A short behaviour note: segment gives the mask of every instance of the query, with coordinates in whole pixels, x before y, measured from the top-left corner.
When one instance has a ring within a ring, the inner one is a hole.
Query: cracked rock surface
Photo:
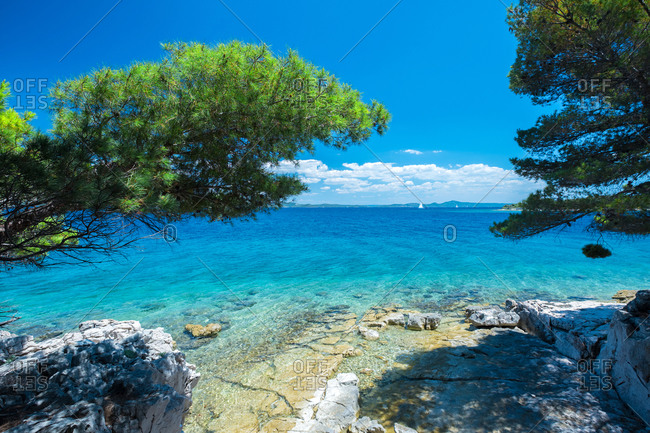
[[[409,367],[387,369],[372,387],[361,390],[361,412],[385,425],[402,424],[421,432],[453,432],[464,433],[513,432],[584,433],[590,432],[613,433],[650,432],[641,420],[622,403],[614,390],[605,383],[591,380],[580,371],[575,361],[558,352],[554,347],[518,329],[499,328],[467,330],[466,325],[451,324],[440,331],[447,336],[423,345],[420,350],[401,355],[398,362]]]

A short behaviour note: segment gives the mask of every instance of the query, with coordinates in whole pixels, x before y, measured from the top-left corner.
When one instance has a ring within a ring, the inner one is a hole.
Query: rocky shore
[[[586,432],[650,432],[647,423],[650,405],[649,369],[650,351],[650,324],[645,323],[650,312],[650,292],[642,291],[627,305],[610,302],[584,301],[577,302],[507,301],[504,308],[497,306],[476,306],[466,308],[465,320],[447,321],[442,328],[421,341],[420,349],[398,356],[392,368],[383,369],[377,381],[359,394],[362,404],[357,403],[356,376],[338,377],[317,392],[306,417],[298,421],[291,433],[390,432],[448,432],[537,431],[563,433]],[[385,330],[390,327],[420,330],[437,328],[442,318],[437,317],[433,327],[409,327],[410,317],[427,317],[431,315],[404,311],[384,311],[362,318],[360,332],[364,339],[368,329]],[[340,397],[339,389],[347,389],[347,397],[336,401],[336,422],[332,422],[331,405],[327,404],[329,394]],[[335,381],[347,381],[347,388]],[[384,336],[380,334],[371,339],[376,340]]]
[[[558,302],[509,300],[502,306],[471,306],[452,311],[414,311],[396,305],[374,308],[360,317],[340,305],[306,317],[293,328],[287,328],[279,341],[249,348],[239,358],[204,369],[200,387],[194,389],[200,376],[162,329],[142,329],[139,322],[93,321],[80,324],[78,332],[39,342],[29,338],[0,333],[0,432],[110,432],[181,433],[216,432],[373,433],[534,431],[560,433],[603,432],[607,433],[650,432],[646,422],[650,420],[650,292],[642,291],[619,298],[626,303],[588,301]],[[219,339],[220,325],[189,325],[188,334]]]
[[[175,350],[172,337],[161,329],[142,329],[137,321],[100,320],[81,323],[78,331],[40,342],[35,342],[32,337],[16,336],[6,333],[0,336],[0,430],[12,433],[56,433],[60,432],[125,433],[180,433],[184,417],[191,404],[191,394],[200,377],[193,365],[186,362],[183,354]]]
[[[639,291],[627,305],[589,301],[564,303],[556,303],[536,301],[510,302],[511,307],[521,318],[519,324],[520,328],[552,345],[561,353],[576,361],[585,370],[609,381],[620,397],[641,419],[650,422],[650,319],[650,291]]]

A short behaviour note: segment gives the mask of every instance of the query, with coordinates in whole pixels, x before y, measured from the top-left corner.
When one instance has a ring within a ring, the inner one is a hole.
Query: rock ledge
[[[200,377],[194,365],[187,363],[182,353],[174,350],[174,340],[161,328],[144,330],[138,321],[99,320],[80,323],[79,331],[37,343],[29,336],[0,338],[0,430],[11,433],[87,432],[102,433],[181,433],[184,415],[191,405],[191,394]]]

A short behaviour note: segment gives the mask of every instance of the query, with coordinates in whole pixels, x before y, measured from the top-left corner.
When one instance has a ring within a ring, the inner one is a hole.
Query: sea
[[[493,222],[505,219],[509,213],[497,209],[441,208],[387,208],[289,208],[258,216],[257,220],[224,224],[195,219],[175,224],[170,234],[144,240],[110,260],[94,265],[64,265],[25,269],[19,267],[0,271],[0,302],[15,307],[23,318],[12,327],[17,332],[51,333],[72,326],[82,320],[109,318],[141,321],[144,326],[176,326],[177,318],[193,311],[216,309],[249,318],[259,316],[269,320],[296,310],[346,304],[357,312],[381,303],[393,302],[408,305],[444,303],[471,297],[478,302],[502,302],[508,298],[577,299],[609,299],[617,290],[648,288],[650,281],[650,240],[632,240],[614,237],[604,239],[614,255],[605,259],[588,259],[581,254],[583,244],[594,242],[594,236],[579,224],[567,229],[516,242],[495,237],[488,229]]]
[[[104,262],[91,265],[77,264],[55,265],[38,268],[16,268],[0,271],[0,304],[13,306],[22,318],[8,327],[11,332],[45,338],[75,329],[79,322],[95,319],[137,320],[146,328],[162,327],[170,333],[186,356],[207,378],[213,365],[233,363],[250,353],[260,353],[258,348],[274,346],[280,352],[284,341],[303,318],[326,311],[351,312],[360,317],[374,307],[390,305],[422,311],[451,311],[472,304],[501,304],[507,299],[587,300],[609,300],[617,290],[650,288],[650,240],[607,236],[599,240],[614,252],[610,258],[596,260],[584,257],[581,247],[596,240],[584,223],[517,242],[495,237],[489,230],[490,225],[509,216],[506,210],[478,208],[415,208],[385,207],[307,208],[293,207],[257,216],[256,220],[223,224],[194,219],[176,223],[168,235],[144,239]],[[216,339],[196,341],[183,330],[187,324],[221,323],[224,329]]]

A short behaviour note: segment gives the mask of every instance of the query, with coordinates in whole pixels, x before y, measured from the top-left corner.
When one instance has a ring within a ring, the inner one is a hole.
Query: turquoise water
[[[178,241],[170,244],[161,239],[142,241],[122,259],[93,266],[62,266],[35,270],[17,269],[0,273],[1,300],[17,307],[23,317],[12,330],[45,335],[76,325],[81,320],[105,318],[140,320],[147,327],[163,326],[182,344],[191,344],[182,336],[184,323],[224,322],[226,337],[230,328],[265,334],[305,312],[343,305],[359,314],[377,304],[397,303],[421,309],[444,309],[465,302],[501,302],[508,297],[561,299],[574,298],[609,299],[616,290],[647,288],[649,280],[650,242],[607,239],[615,254],[609,259],[596,261],[583,257],[579,248],[592,239],[578,227],[516,243],[496,238],[487,230],[491,222],[505,218],[507,213],[498,210],[381,208],[290,208],[259,217],[258,221],[236,223],[232,226],[195,220],[177,224]]]
[[[61,266],[44,269],[16,269],[0,274],[1,299],[17,307],[23,317],[10,330],[45,337],[72,330],[82,320],[106,318],[140,321],[144,327],[164,327],[202,376],[192,394],[193,404],[183,429],[188,433],[278,431],[264,424],[293,413],[277,402],[280,394],[297,403],[313,396],[314,389],[295,386],[296,366],[316,362],[360,375],[362,388],[370,387],[402,358],[469,333],[458,322],[458,311],[470,303],[501,303],[507,298],[536,298],[553,299],[582,298],[609,299],[617,290],[649,287],[650,240],[628,242],[607,240],[615,255],[605,260],[595,261],[584,257],[579,249],[592,239],[578,227],[516,243],[496,238],[487,230],[491,223],[508,215],[498,210],[379,208],[341,208],[334,209],[288,208],[260,217],[258,221],[225,225],[193,220],[177,225],[178,242],[168,243],[161,239],[143,240],[120,260],[93,266]],[[361,317],[371,306],[397,304],[422,311],[441,311],[445,322],[435,333],[407,333],[398,329],[382,330],[382,340],[367,342],[348,332],[353,325],[340,317]],[[191,339],[184,331],[185,323],[201,324],[219,322],[224,328],[217,338]],[[350,344],[362,354],[351,358],[329,356],[331,346],[313,344],[335,337],[327,344]],[[363,400],[364,407],[395,414],[402,400],[381,400]],[[373,376],[361,374],[362,369],[371,369]]]

